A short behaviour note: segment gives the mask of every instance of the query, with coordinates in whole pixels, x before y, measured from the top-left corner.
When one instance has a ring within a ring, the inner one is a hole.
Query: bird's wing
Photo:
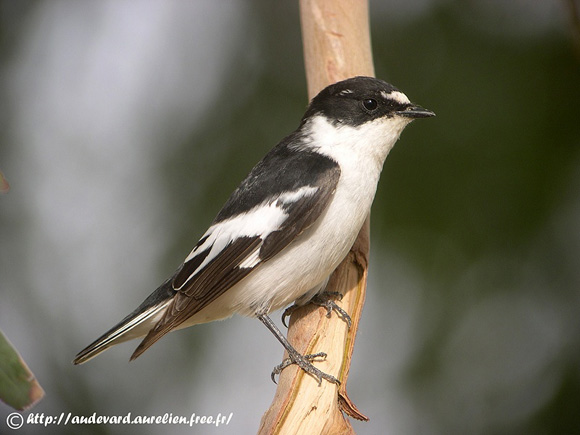
[[[327,207],[333,196],[340,176],[340,169],[335,162],[318,154],[301,152],[288,154],[282,164],[279,154],[273,157],[267,155],[232,195],[212,225],[202,237],[173,278],[172,283],[177,293],[154,328],[150,331],[130,358],[135,359],[160,338],[205,307],[266,261],[274,256],[287,246],[306,229],[313,224]],[[279,171],[272,171],[272,165]]]

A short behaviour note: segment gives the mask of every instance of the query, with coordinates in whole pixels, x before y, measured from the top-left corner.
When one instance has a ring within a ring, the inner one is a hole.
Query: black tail
[[[75,365],[82,364],[86,362],[112,346],[132,339],[145,336],[152,329],[163,314],[167,306],[176,293],[173,289],[169,280],[167,280],[152,293],[139,307],[120,322],[84,349],[78,353],[73,361]]]

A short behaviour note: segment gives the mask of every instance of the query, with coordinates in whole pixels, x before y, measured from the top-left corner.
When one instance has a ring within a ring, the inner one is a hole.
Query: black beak
[[[394,112],[398,115],[404,117],[416,119],[414,118],[425,118],[435,116],[435,113],[420,106],[416,105],[409,105],[405,110]]]

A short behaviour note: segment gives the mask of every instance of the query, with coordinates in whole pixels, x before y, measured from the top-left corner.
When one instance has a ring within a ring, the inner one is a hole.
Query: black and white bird
[[[289,353],[289,360],[317,378],[337,382],[336,378],[317,369],[311,363],[312,355],[303,356],[295,350],[267,315],[292,303],[304,304],[324,290],[330,275],[347,255],[370,211],[385,158],[406,126],[414,119],[434,116],[433,112],[411,103],[405,94],[384,81],[369,77],[354,77],[326,87],[310,103],[297,129],[275,146],[251,171],[229,198],[208,229],[173,275],[160,286],[133,312],[77,355],[73,364],[84,363],[113,345],[135,338],[144,337],[130,358],[136,358],[169,331],[229,317],[236,313],[260,319],[276,336]]]

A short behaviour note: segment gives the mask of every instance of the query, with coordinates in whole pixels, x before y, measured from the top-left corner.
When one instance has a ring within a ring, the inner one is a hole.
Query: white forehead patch
[[[384,92],[386,91],[381,91],[381,96],[386,99],[390,99],[395,101],[401,104],[408,104],[411,102],[410,101],[406,95],[401,92],[397,91],[393,91],[389,93]]]
[[[353,92],[353,91],[349,89],[346,89],[341,91],[337,94],[340,96],[344,96],[350,94],[354,93]]]

